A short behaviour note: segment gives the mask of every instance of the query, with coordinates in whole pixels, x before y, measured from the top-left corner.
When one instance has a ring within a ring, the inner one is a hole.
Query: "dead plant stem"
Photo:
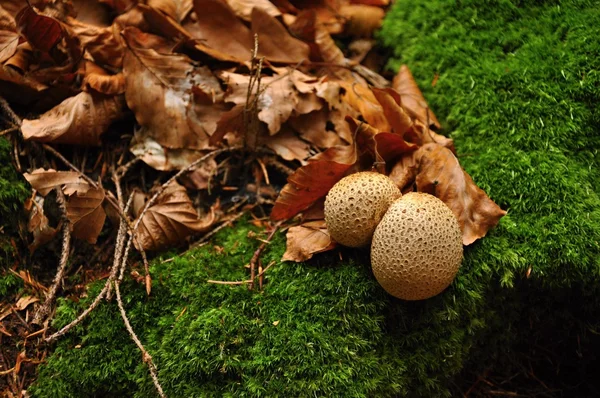
[[[57,194],[57,202],[61,211],[62,226],[63,232],[63,240],[61,254],[58,267],[52,286],[51,286],[45,301],[35,314],[32,323],[37,324],[41,324],[45,318],[49,315],[51,306],[54,301],[56,294],[64,276],[69,257],[71,237],[70,224],[67,214],[66,200],[61,188],[56,188],[55,190]]]

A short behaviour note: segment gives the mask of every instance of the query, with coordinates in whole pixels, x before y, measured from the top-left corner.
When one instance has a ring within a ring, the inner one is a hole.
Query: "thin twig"
[[[65,334],[84,320],[100,303],[107,294],[112,282],[116,277],[121,264],[123,249],[125,242],[127,227],[127,222],[121,217],[115,245],[115,249],[113,263],[110,274],[102,290],[90,305],[73,321],[45,339],[48,343]]]
[[[241,285],[251,283],[253,282],[252,278],[247,280],[239,281],[229,281],[211,280],[207,280],[207,284],[208,283],[227,285]],[[269,268],[278,263],[274,261],[273,261],[268,265],[254,278],[259,278],[263,276]]]
[[[61,215],[63,232],[63,240],[60,261],[55,278],[44,303],[35,314],[32,322],[35,324],[41,324],[43,320],[47,317],[50,312],[50,308],[53,302],[64,275],[69,258],[71,235],[70,226],[70,222],[67,216],[67,212],[65,196],[60,188],[55,189],[58,198],[56,200],[61,211]]]
[[[0,131],[0,137],[17,131],[19,130],[19,128],[18,126],[14,126]]]
[[[254,288],[254,282],[257,263],[259,259],[261,254],[269,243],[275,234],[278,230],[283,221],[280,221],[274,225],[272,230],[269,234],[266,240],[262,242],[258,249],[254,253],[252,258],[250,262],[250,267],[251,275],[250,280],[252,281],[249,286],[250,291]]]
[[[19,128],[20,125],[21,127],[22,122],[21,118],[14,112],[6,100],[1,96],[0,97],[0,109],[2,109],[12,121],[11,124],[16,127]]]
[[[147,365],[150,371],[151,377],[158,392],[161,397],[165,398],[166,396],[158,379],[158,372],[150,354],[146,350],[136,334],[135,333],[130,323],[125,310],[121,297],[119,283],[114,283],[115,293],[116,291],[116,297],[121,316],[125,324],[126,328],[129,333],[131,337],[142,353],[143,360]]]

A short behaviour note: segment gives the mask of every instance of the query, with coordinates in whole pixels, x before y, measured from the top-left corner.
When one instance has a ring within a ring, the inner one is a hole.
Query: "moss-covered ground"
[[[15,237],[17,232],[18,216],[21,212],[23,202],[28,195],[29,191],[24,182],[23,178],[19,176],[12,163],[11,156],[12,144],[6,139],[0,136],[0,252],[0,297],[7,296],[22,286],[22,280],[16,277],[8,272],[8,266],[14,262],[14,247],[11,242],[11,238]]]
[[[574,375],[571,393],[582,397],[597,392],[598,382],[586,375],[595,357],[584,348],[593,343],[591,334],[598,325],[600,262],[600,173],[599,164],[600,124],[600,8],[597,1],[436,1],[402,0],[393,5],[379,38],[395,52],[390,66],[409,65],[431,106],[455,141],[461,163],[483,189],[509,213],[487,237],[467,248],[461,271],[452,286],[441,295],[423,302],[407,303],[388,297],[378,286],[369,270],[367,255],[352,251],[344,252],[345,261],[339,261],[336,254],[322,256],[307,264],[278,264],[268,271],[264,292],[250,291],[245,287],[208,284],[206,279],[241,280],[248,276],[244,267],[259,242],[247,236],[250,227],[246,222],[218,234],[214,243],[225,250],[215,250],[212,244],[165,262],[166,256],[153,262],[153,295],[146,297],[143,286],[131,280],[124,285],[126,304],[133,326],[155,360],[165,392],[171,397],[242,396],[447,396],[457,389],[452,380],[467,366],[476,371],[495,365],[520,367],[518,350],[529,344],[562,356],[560,372],[544,379],[551,389],[553,380]],[[59,341],[30,391],[33,397],[154,396],[154,388],[140,354],[125,332],[114,302],[101,305],[86,323]],[[100,287],[94,284],[87,299],[78,303],[62,299],[54,326],[61,326],[74,318]],[[285,240],[279,234],[264,255],[264,263],[280,258]]]

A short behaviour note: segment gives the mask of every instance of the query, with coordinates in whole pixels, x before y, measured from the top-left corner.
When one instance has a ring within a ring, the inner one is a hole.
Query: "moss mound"
[[[373,279],[366,255],[350,251],[345,255],[356,260],[340,262],[336,256],[322,256],[308,264],[279,264],[269,271],[264,292],[206,283],[207,279],[239,280],[247,277],[242,265],[248,262],[258,242],[247,237],[248,224],[221,232],[215,241],[227,255],[206,246],[167,262],[155,261],[152,266],[154,285],[152,296],[146,298],[143,287],[129,280],[124,287],[126,304],[134,327],[159,368],[161,381],[168,396],[450,396],[453,378],[467,365],[479,367],[495,358],[501,361],[535,337],[537,343],[559,340],[587,342],[584,332],[598,322],[600,267],[600,202],[599,133],[600,67],[600,8],[590,1],[429,1],[404,0],[393,7],[381,32],[381,41],[394,49],[393,67],[408,63],[432,107],[455,141],[461,163],[474,179],[509,214],[486,238],[467,248],[461,271],[451,287],[438,297],[422,302],[404,302],[388,297]],[[60,341],[30,391],[33,397],[155,396],[153,386],[137,350],[126,333],[113,302],[100,306],[87,322]],[[85,304],[62,300],[54,326],[60,326],[73,319]],[[265,262],[278,259],[283,251],[283,236],[278,236],[265,255]],[[585,366],[593,361],[583,351],[581,359],[575,355],[573,373],[585,379]],[[440,75],[434,88],[430,82],[436,74]],[[572,351],[568,344],[555,349]]]
[[[4,138],[0,136],[0,297],[6,296],[22,286],[22,281],[13,275],[8,273],[7,267],[13,263],[14,249],[10,241],[10,237],[15,235],[17,230],[18,214],[21,213],[22,205],[28,194],[28,190],[25,185],[22,178],[13,167],[10,154],[12,149],[10,142]]]

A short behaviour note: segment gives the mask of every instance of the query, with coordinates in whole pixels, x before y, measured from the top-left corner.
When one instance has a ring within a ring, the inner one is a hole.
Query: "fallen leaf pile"
[[[367,66],[373,64],[372,33],[380,26],[388,1],[358,0],[275,1],[259,0],[106,0],[90,1],[44,0],[27,4],[11,0],[0,5],[0,96],[30,112],[20,127],[25,140],[82,147],[100,147],[108,144],[107,133],[119,120],[135,118],[136,128],[130,135],[129,151],[155,170],[165,172],[180,170],[199,158],[219,148],[240,147],[255,154],[252,167],[254,179],[242,190],[269,186],[269,158],[294,169],[272,206],[271,220],[290,220],[302,213],[298,223],[289,229],[285,260],[302,261],[334,247],[323,220],[323,199],[330,188],[346,174],[373,169],[390,176],[403,192],[415,190],[432,193],[444,201],[458,217],[466,245],[484,236],[505,214],[460,167],[451,139],[439,134],[440,125],[417,86],[408,67],[404,65],[391,83]],[[52,239],[58,228],[51,227],[43,211],[43,198],[53,190],[61,190],[67,198],[67,216],[74,237],[94,244],[110,216],[114,197],[100,178],[94,186],[77,172],[36,169],[24,175],[38,194],[31,199],[29,229],[33,235],[32,250]],[[185,240],[191,233],[209,231],[216,221],[213,203],[201,204],[214,210],[200,216],[186,189],[210,190],[219,171],[228,162],[211,159],[180,180],[184,185],[172,184],[144,214],[137,230],[137,243],[147,250],[158,250]],[[349,44],[343,51],[336,43],[334,36]],[[143,202],[149,196],[137,191]]]

